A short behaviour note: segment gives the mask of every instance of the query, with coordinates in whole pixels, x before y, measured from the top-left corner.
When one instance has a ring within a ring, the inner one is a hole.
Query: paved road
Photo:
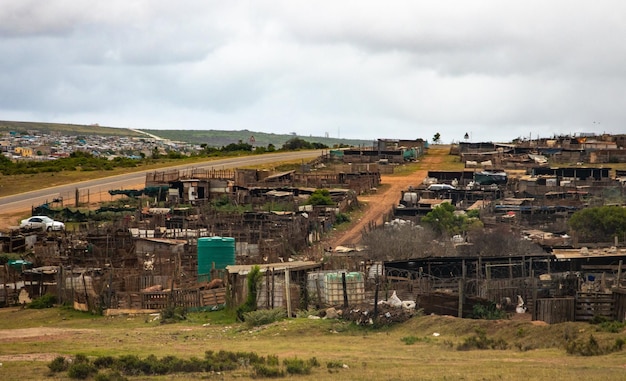
[[[152,172],[156,170],[148,170],[122,175],[114,176],[31,191],[0,198],[0,214],[16,213],[31,210],[31,206],[39,205],[53,200],[63,195],[74,194],[78,188],[81,193],[88,191],[94,194],[114,189],[135,189],[144,187],[146,173]],[[214,160],[203,163],[198,163],[168,167],[159,170],[168,170],[175,169],[180,170],[197,168],[198,169],[225,169],[258,165],[282,161],[288,161],[302,159],[311,159],[320,155],[326,151],[316,150],[314,151],[301,151],[260,155]]]

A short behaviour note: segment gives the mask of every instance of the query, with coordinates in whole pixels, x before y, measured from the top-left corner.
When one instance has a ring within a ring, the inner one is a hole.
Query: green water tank
[[[219,270],[224,270],[229,265],[235,265],[235,239],[231,237],[204,237],[198,239],[197,249],[198,263],[198,277],[200,281],[210,280],[210,273],[212,268]]]

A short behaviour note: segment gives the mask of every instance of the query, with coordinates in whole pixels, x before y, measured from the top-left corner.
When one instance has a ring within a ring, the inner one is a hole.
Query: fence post
[[[342,272],[342,279],[343,297],[343,304],[344,308],[347,308],[348,306],[347,283],[346,285],[346,276],[345,272]]]
[[[288,318],[291,318],[291,310],[290,289],[290,272],[288,267],[286,267],[285,270],[285,284],[286,292],[287,312]]]
[[[538,317],[537,310],[537,280],[534,275],[534,270],[531,270],[532,284],[532,293],[533,303],[532,308],[533,306],[532,315],[532,319],[533,321],[537,320],[537,315]]]
[[[461,318],[463,317],[463,310],[464,298],[465,294],[464,289],[466,278],[466,267],[465,260],[463,260],[462,263],[462,276],[459,282],[458,289],[459,287],[459,294],[458,313],[458,317]]]

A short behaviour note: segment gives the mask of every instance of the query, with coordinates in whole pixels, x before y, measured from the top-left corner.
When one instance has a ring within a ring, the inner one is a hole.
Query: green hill
[[[232,131],[220,130],[151,130],[143,129],[141,130],[160,137],[176,141],[191,142],[200,144],[205,143],[210,146],[219,147],[238,142],[249,143],[253,136],[256,146],[266,146],[270,143],[277,147],[281,146],[289,139],[296,137],[312,143],[321,143],[331,147],[337,144],[343,144],[353,146],[372,146],[373,141],[367,140],[333,138],[269,133],[245,130]]]
[[[51,123],[33,122],[11,121],[0,121],[0,132],[17,132],[21,134],[43,133],[48,134],[57,133],[70,135],[91,135],[114,136],[136,136],[138,137],[145,136],[141,133],[125,128],[105,127],[97,125],[85,125],[71,124]]]
[[[17,132],[21,134],[31,134],[36,133],[51,134],[56,133],[70,135],[93,135],[146,137],[142,132],[147,133],[166,139],[190,143],[206,144],[213,147],[220,147],[239,142],[249,143],[253,136],[255,146],[265,146],[272,144],[278,148],[290,139],[296,137],[312,143],[321,143],[330,147],[341,144],[352,146],[371,146],[375,143],[369,140],[349,139],[295,135],[289,134],[278,134],[244,130],[233,131],[223,130],[173,130],[135,129],[88,125],[15,121],[0,121],[0,132]]]

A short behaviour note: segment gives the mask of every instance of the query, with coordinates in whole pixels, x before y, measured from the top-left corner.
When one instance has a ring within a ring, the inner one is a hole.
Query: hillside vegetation
[[[249,143],[251,137],[254,137],[255,146],[265,146],[272,144],[278,147],[297,136],[290,134],[278,134],[245,130],[232,131],[220,130],[145,130],[141,130],[160,137],[172,140],[179,141],[197,143],[205,143],[209,145],[218,147],[227,145],[233,143],[242,142]],[[360,146],[372,147],[373,141],[368,140],[348,139],[330,138],[315,136],[305,136],[297,135],[298,138],[311,142],[321,143],[330,147],[337,145]]]
[[[288,374],[278,379],[313,380],[325,379],[342,380],[516,380],[583,379],[623,380],[624,353],[620,348],[624,335],[621,325],[618,332],[608,331],[603,326],[584,323],[565,323],[550,325],[508,320],[484,320],[462,319],[445,316],[416,316],[401,324],[379,327],[363,327],[343,320],[296,318],[254,327],[235,321],[233,314],[226,311],[189,313],[184,321],[163,325],[155,315],[103,317],[56,307],[39,310],[8,308],[0,310],[0,336],[3,346],[1,357],[3,380],[69,379],[63,371],[51,373],[52,366],[60,356],[100,365],[123,362],[125,366],[119,371],[125,374],[116,378],[104,378],[111,371],[99,366],[100,379],[154,380],[185,379],[237,380],[266,379],[271,376],[254,376],[255,370],[251,364],[240,362],[241,366],[220,372],[201,372],[169,374],[159,373],[168,370],[155,365],[179,364],[183,361],[197,363],[209,354],[245,359],[260,356],[267,360],[274,359],[275,368],[284,369],[283,362],[300,360],[316,364],[306,372]]]
[[[15,132],[26,133],[30,131],[36,131],[40,133],[49,134],[57,133],[61,135],[91,135],[114,136],[128,136],[145,137],[144,134],[125,128],[105,127],[97,125],[64,124],[56,123],[29,122],[13,121],[0,121],[0,132]]]
[[[13,131],[23,133],[34,131],[45,134],[78,135],[126,136],[135,137],[147,137],[143,132],[165,139],[187,143],[204,144],[214,147],[220,147],[241,142],[248,143],[253,135],[255,142],[254,146],[267,146],[271,144],[278,147],[297,136],[292,134],[278,134],[245,130],[232,131],[226,130],[168,130],[140,129],[136,130],[129,128],[107,127],[95,124],[89,125],[54,123],[17,121],[0,121],[0,133]],[[309,142],[320,143],[332,147],[336,145],[359,146],[372,146],[373,141],[367,140],[330,138],[315,136],[298,136],[297,137]]]

